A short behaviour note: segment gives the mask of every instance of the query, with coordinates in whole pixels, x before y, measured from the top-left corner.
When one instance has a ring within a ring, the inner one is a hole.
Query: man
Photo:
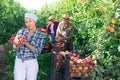
[[[69,51],[73,50],[73,44],[72,46],[73,40],[73,26],[70,22],[70,17],[68,16],[70,15],[64,14],[62,18],[64,18],[62,19],[64,20],[59,23],[58,28],[56,34],[56,41],[59,42],[65,43],[64,44],[64,51]]]

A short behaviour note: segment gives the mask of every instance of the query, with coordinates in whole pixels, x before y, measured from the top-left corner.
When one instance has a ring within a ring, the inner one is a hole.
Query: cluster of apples
[[[18,35],[15,37],[11,37],[9,41],[12,43],[18,44],[23,43],[27,42],[26,41],[25,39],[22,35]]]
[[[67,51],[63,52],[65,51],[61,51],[57,54],[56,63],[56,68],[59,69],[64,68],[63,64],[65,60],[64,61],[64,56],[67,54],[71,54],[71,52]]]
[[[114,27],[113,27],[109,25],[107,27],[106,25],[106,30],[110,32],[115,32],[115,31]]]
[[[64,68],[63,64],[64,60],[63,56],[60,54],[58,54],[56,60],[57,58],[56,62],[57,60],[56,64],[56,68],[59,69]]]
[[[65,51],[61,51],[57,54],[56,63],[56,68],[59,69],[63,68],[64,67],[63,64],[65,62],[64,57],[66,54],[71,54],[71,52],[67,51],[63,52]]]
[[[78,54],[67,51],[63,52],[65,51],[61,51],[57,54],[57,58],[56,62],[57,60],[56,64],[57,63],[56,67],[59,68],[62,66],[63,68],[63,63],[65,60],[64,61],[64,57],[67,53],[68,54],[70,58],[69,62],[70,60],[70,64],[73,64],[71,63],[76,64],[80,65],[78,64],[82,65],[86,64],[90,63],[88,64],[92,63],[92,60],[90,56],[89,58],[89,56],[84,58],[80,58],[80,55]],[[89,66],[90,68],[92,67],[90,66]]]
[[[58,69],[65,68],[63,67],[68,65],[63,65],[65,61],[65,58],[64,57],[66,54],[69,55],[70,59],[69,57],[69,72],[70,76],[75,77],[84,76],[88,77],[86,76],[92,76],[92,70],[95,66],[95,65],[92,61],[91,57],[79,58],[82,57],[78,54],[67,51],[66,52],[62,51],[61,51],[57,54],[56,63],[56,68]]]
[[[64,44],[60,43],[51,43],[51,49],[55,51],[63,51],[64,49]]]
[[[90,0],[82,0],[82,2],[88,2]]]
[[[79,55],[77,54],[73,53],[71,54],[70,55],[70,59],[69,70],[70,76],[91,76],[92,74],[92,70],[95,66],[95,65],[92,61],[91,57],[89,57],[89,56],[81,59]]]
[[[78,54],[67,51],[63,52],[65,51],[60,51],[59,54],[63,56],[66,56],[64,55],[69,54],[70,60],[74,61],[76,63],[88,63],[92,62],[91,56],[90,58],[89,56],[82,59],[83,58],[79,58],[82,57]]]
[[[92,61],[91,57],[87,57],[82,59],[78,56],[80,55],[74,56],[74,54],[71,54],[70,56],[70,60],[71,60],[77,63],[88,63],[92,62]]]
[[[71,77],[76,76],[92,76],[92,70],[95,66],[95,64],[91,62],[92,63],[81,63],[77,64],[79,63],[75,63],[72,61],[70,61],[69,68],[69,72],[70,76],[73,76]]]

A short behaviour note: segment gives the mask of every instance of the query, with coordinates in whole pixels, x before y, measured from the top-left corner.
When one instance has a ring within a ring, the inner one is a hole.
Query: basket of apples
[[[63,52],[65,51],[63,51],[61,51],[57,53],[56,58],[56,68],[59,69],[63,69],[64,67],[64,63],[65,61],[64,56],[67,54],[72,54],[68,51]]]
[[[89,57],[89,56],[84,58],[80,58],[80,56],[74,53],[69,56],[70,57],[69,62],[69,74],[71,77],[75,77],[86,76],[84,77],[92,76],[92,70],[95,66],[95,65],[92,61],[91,57]]]

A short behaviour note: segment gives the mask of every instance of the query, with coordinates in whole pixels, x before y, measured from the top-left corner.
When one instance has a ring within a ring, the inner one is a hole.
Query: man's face
[[[69,22],[69,18],[63,18],[63,20],[64,24],[68,24]]]

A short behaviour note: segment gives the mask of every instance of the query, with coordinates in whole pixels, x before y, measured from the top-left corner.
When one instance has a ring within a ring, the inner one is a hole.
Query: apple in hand
[[[16,36],[13,42],[13,43],[17,45],[21,43],[20,42],[18,38]]]
[[[26,41],[24,37],[23,37],[19,39],[22,44],[26,43]]]
[[[59,42],[61,41],[61,37],[60,36],[56,36],[56,41]]]
[[[16,44],[18,44],[22,43],[22,44],[26,43],[26,42],[25,38],[21,35],[17,35],[14,40],[15,45]]]
[[[22,35],[17,35],[16,37],[19,39],[23,38],[22,37]]]
[[[13,37],[12,36],[9,40],[9,41],[12,45],[15,38]]]

